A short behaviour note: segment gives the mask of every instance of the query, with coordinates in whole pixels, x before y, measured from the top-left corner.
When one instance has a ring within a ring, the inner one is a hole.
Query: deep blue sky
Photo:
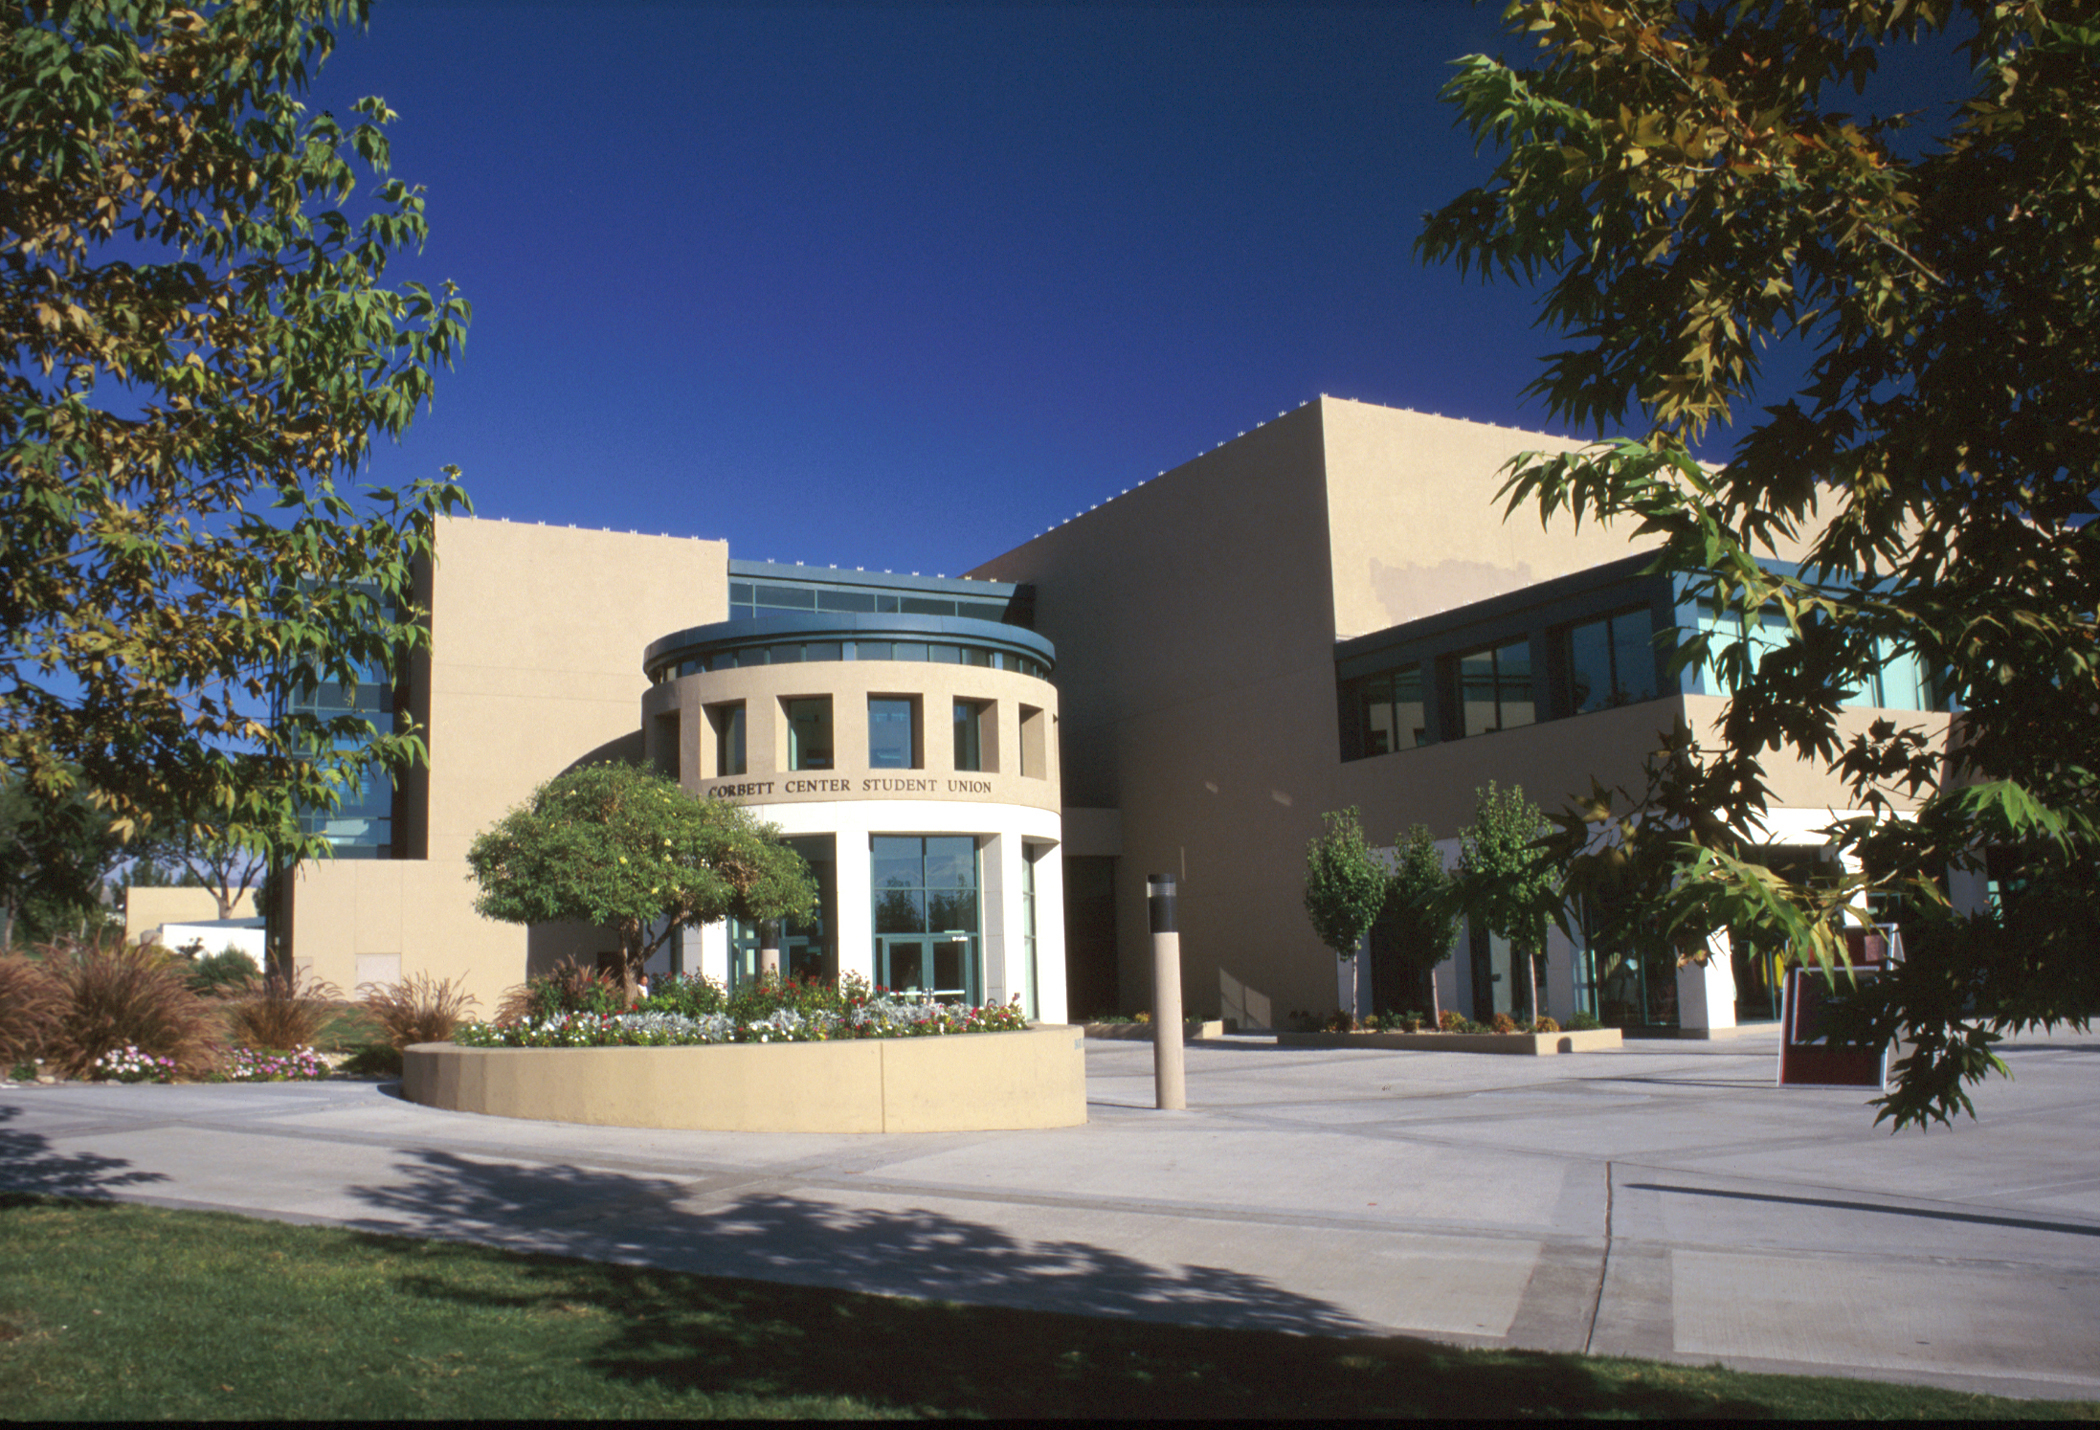
[[[1502,48],[1494,5],[1418,0],[1346,7],[549,5],[378,0],[369,33],[347,33],[310,99],[319,108],[378,93],[396,109],[393,173],[426,189],[432,242],[394,276],[455,280],[476,308],[467,351],[408,440],[377,455],[370,477],[393,483],[457,462],[482,516],[727,538],[736,557],[954,574],[1320,393],[1539,428],[1545,414],[1517,397],[1551,340],[1531,326],[1535,293],[1419,266],[1410,253],[1421,216],[1489,173],[1434,95],[1458,55]]]

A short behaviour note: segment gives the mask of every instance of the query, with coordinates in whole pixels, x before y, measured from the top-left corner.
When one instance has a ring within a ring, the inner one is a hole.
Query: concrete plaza
[[[1860,1091],[1774,1087],[1772,1034],[1537,1059],[1424,1052],[1285,1048],[1251,1036],[1190,1047],[1187,1113],[1153,1112],[1148,1043],[1089,1042],[1089,1125],[1041,1132],[859,1136],[658,1132],[480,1118],[403,1104],[387,1084],[0,1088],[0,1187],[204,1208],[728,1275],[1093,1314],[1343,1335],[1417,1334],[1438,1340],[1886,1378],[2048,1398],[2100,1397],[2100,1035],[2058,1031],[2007,1044],[2014,1080],[1994,1079],[1975,1092],[1980,1121],[1893,1136],[1874,1127]]]

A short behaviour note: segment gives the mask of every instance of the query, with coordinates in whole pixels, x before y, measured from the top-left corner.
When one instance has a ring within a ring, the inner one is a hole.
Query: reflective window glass
[[[901,661],[928,661],[928,646],[924,643],[897,642],[894,646],[894,658]]]
[[[759,585],[754,592],[756,604],[762,607],[791,610],[816,610],[816,592],[802,588]]]
[[[807,661],[837,661],[842,659],[842,647],[840,642],[812,642],[804,644],[803,659]]]
[[[871,592],[845,591],[819,591],[817,595],[817,609],[824,611],[855,612],[873,612],[876,608],[876,595]]]
[[[788,722],[789,748],[789,769],[794,770],[822,770],[833,768],[833,728],[830,697],[788,699],[785,703]]]
[[[1563,655],[1566,666],[1566,709],[1577,714],[1655,699],[1657,692],[1651,613],[1645,608],[1636,608],[1570,627],[1563,637]]]
[[[869,767],[875,769],[904,769],[917,767],[915,718],[917,702],[910,699],[870,697],[868,711],[869,733]]]
[[[747,772],[745,729],[745,705],[739,702],[710,707],[707,712],[716,736],[716,772],[718,776],[740,775]]]
[[[902,597],[900,601],[901,613],[946,616],[955,614],[955,602],[951,599],[923,597]]]
[[[1468,737],[1534,723],[1535,713],[1531,693],[1529,643],[1522,640],[1464,655],[1457,659],[1462,731]]]
[[[954,705],[954,768],[960,771],[983,771],[983,725],[989,707],[983,701],[955,700]]]
[[[893,660],[893,645],[889,642],[874,642],[863,641],[855,643],[855,659],[860,660]]]

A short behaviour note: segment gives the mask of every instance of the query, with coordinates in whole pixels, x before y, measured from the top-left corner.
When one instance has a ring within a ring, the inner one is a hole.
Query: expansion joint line
[[[1606,1195],[1603,1250],[1601,1255],[1596,1289],[1583,1349],[1584,1355],[1591,1353],[1609,1269],[1613,1238],[1613,1164],[1608,1160],[1604,1166]]]

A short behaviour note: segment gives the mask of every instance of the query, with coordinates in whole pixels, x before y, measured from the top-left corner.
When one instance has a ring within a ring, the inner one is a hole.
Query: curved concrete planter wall
[[[717,1131],[890,1132],[1007,1130],[1081,1125],[1087,1122],[1083,1039],[1077,1027],[1044,1024],[1025,1031],[804,1043],[546,1049],[470,1048],[448,1043],[420,1044],[405,1050],[402,1094],[407,1100],[438,1108],[507,1117],[615,1126]]]

